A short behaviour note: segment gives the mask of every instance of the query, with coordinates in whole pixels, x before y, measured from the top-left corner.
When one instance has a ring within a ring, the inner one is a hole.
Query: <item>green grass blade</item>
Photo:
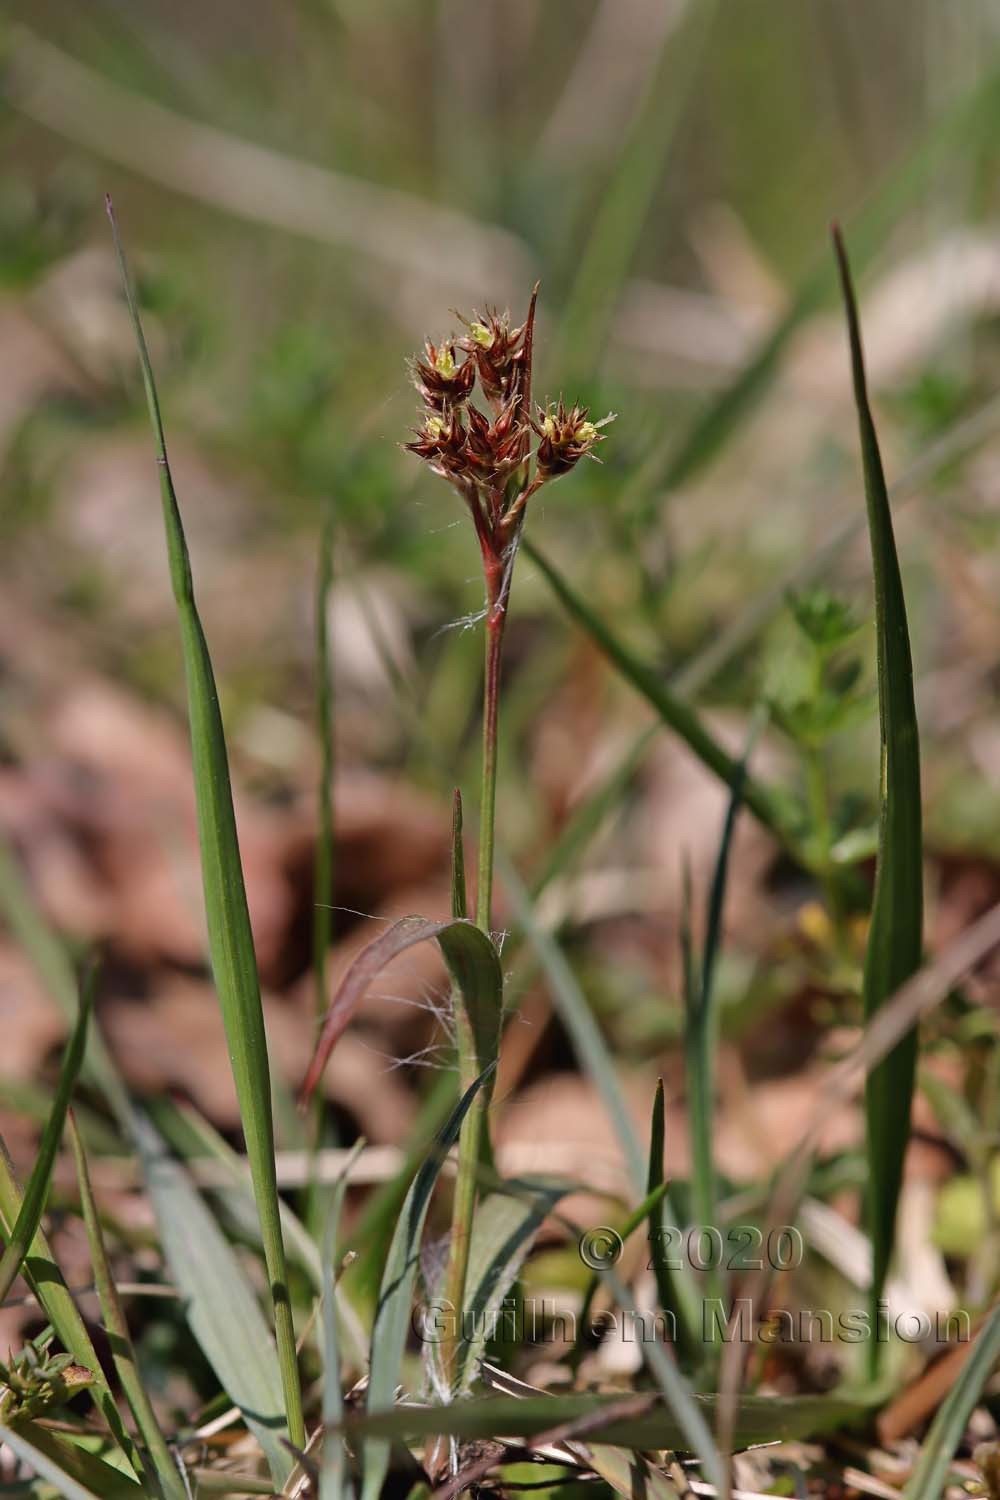
[[[696,1311],[691,1287],[679,1285],[674,1269],[669,1266],[664,1231],[668,1209],[659,1190],[667,1188],[664,1169],[665,1135],[665,1103],[663,1081],[661,1077],[657,1082],[651,1119],[647,1182],[647,1193],[650,1257],[656,1283],[659,1303],[664,1312],[672,1314],[676,1321],[679,1351],[688,1362],[694,1361],[700,1353],[701,1342],[697,1336]],[[684,1299],[685,1289],[688,1294],[686,1305]]]
[[[548,982],[557,1013],[569,1039],[582,1072],[590,1078],[603,1102],[621,1148],[626,1170],[637,1198],[645,1197],[648,1165],[638,1139],[604,1039],[575,977],[558,943],[537,921],[529,894],[509,860],[499,850],[498,863],[515,918],[538,957]],[[696,1290],[689,1274],[681,1272],[675,1281],[679,1309],[688,1328],[687,1341],[697,1341]]]
[[[324,1431],[319,1487],[319,1500],[350,1500],[354,1489],[347,1477],[347,1456],[343,1437],[339,1429],[343,1416],[339,1343],[337,1284],[337,1255],[339,1227],[350,1167],[365,1143],[359,1140],[332,1190],[323,1234],[323,1280],[321,1298],[323,1373],[322,1416]]]
[[[291,1443],[302,1449],[305,1439],[292,1312],[289,1296],[275,1175],[270,1073],[257,967],[242,870],[222,720],[213,669],[196,604],[190,562],[180,512],[170,471],[152,368],[110,199],[106,200],[128,308],[139,354],[146,398],[154,439],[172,584],[179,618],[188,697],[191,741],[207,927],[212,968],[223,1017],[256,1199],[272,1300],[285,1409]]]
[[[531,1397],[490,1396],[439,1406],[402,1405],[344,1419],[347,1434],[368,1438],[417,1440],[437,1436],[453,1436],[466,1440],[495,1439],[497,1433],[534,1438],[559,1424],[579,1420],[622,1402],[622,1394],[589,1392]],[[870,1413],[868,1404],[826,1394],[785,1397],[746,1395],[739,1399],[734,1436],[735,1447],[790,1440],[833,1430]],[[674,1411],[655,1400],[647,1414],[620,1418],[587,1435],[587,1443],[644,1450],[672,1449],[690,1452],[690,1441]],[[695,1394],[690,1397],[708,1424],[714,1420],[720,1399],[715,1396]]]
[[[730,851],[747,776],[748,759],[757,728],[753,727],[747,749],[735,769],[709,893],[706,927],[700,963],[693,962],[688,929],[684,936],[685,1040],[689,1120],[692,1166],[692,1221],[697,1225],[717,1226],[717,1183],[714,1158],[715,1060],[718,1031],[718,1008],[713,1002],[713,977],[719,948]],[[718,1266],[713,1265],[705,1276],[709,1297],[721,1297],[721,1279]]]
[[[135,1131],[146,1183],[153,1206],[163,1250],[172,1277],[185,1301],[188,1325],[228,1396],[239,1409],[265,1454],[278,1490],[292,1471],[293,1460],[282,1439],[286,1433],[275,1344],[251,1286],[233,1248],[229,1245],[183,1166],[169,1155],[150,1121],[136,1113]]]
[[[502,852],[498,852],[498,864],[515,919],[538,956],[547,978],[558,1015],[569,1037],[582,1071],[590,1078],[603,1101],[621,1148],[627,1172],[636,1195],[641,1197],[645,1193],[646,1161],[602,1035],[576,979],[556,940],[537,922],[528,892],[510,862]]]
[[[503,973],[492,941],[467,920],[436,922],[420,916],[408,916],[397,921],[362,951],[351,964],[329,1008],[302,1089],[302,1097],[308,1100],[318,1083],[331,1052],[353,1016],[369,985],[387,964],[411,947],[429,940],[437,940],[462,1004],[456,1022],[468,1028],[470,1040],[469,1053],[481,1073],[497,1058],[503,999]]]
[[[412,1179],[456,1103],[457,1091],[454,1073],[447,1071],[439,1075],[421,1105],[400,1171],[371,1194],[350,1241],[359,1256],[357,1261],[348,1273],[348,1280],[354,1294],[360,1303],[374,1312],[380,1278],[388,1245]]]
[[[560,573],[526,537],[521,543],[522,549],[542,573],[569,614],[583,627],[620,673],[650,704],[665,724],[681,738],[704,765],[728,786],[732,785],[739,764],[708,731],[695,711],[666,684],[655,670],[636,658],[632,652],[591,609]],[[748,776],[744,786],[744,800],[759,821],[784,845],[799,858],[803,857],[796,838],[793,806],[776,790]]]
[[[638,525],[651,514],[654,494],[679,489],[718,454],[769,388],[795,332],[811,316],[832,301],[836,281],[826,258],[809,269],[791,296],[788,307],[735,378],[698,413],[679,445],[666,444],[662,453],[654,454],[646,468],[642,490],[650,497],[637,518]],[[909,206],[917,199],[940,166],[978,136],[994,129],[1000,84],[1000,75],[991,69],[977,88],[968,92],[947,117],[931,121],[925,137],[894,167],[852,218],[850,228],[862,266],[869,263]]]
[[[131,1337],[112,1272],[90,1179],[84,1148],[71,1111],[69,1115],[69,1134],[75,1161],[82,1207],[101,1312],[112,1355],[121,1386],[151,1460],[164,1500],[186,1500],[187,1489],[162,1433],[139,1370]]]
[[[701,0],[690,8],[679,34],[670,29],[625,143],[614,166],[613,174],[594,214],[560,326],[560,338],[551,364],[572,383],[589,375],[599,360],[625,280],[629,273],[654,198],[663,181],[669,156],[694,88],[701,75],[700,65],[717,9],[717,0]]]
[[[478,1362],[484,1355],[490,1331],[496,1321],[502,1334],[502,1320],[499,1316],[503,1301],[512,1286],[540,1225],[565,1191],[565,1185],[523,1182],[511,1184],[511,1191],[500,1190],[486,1195],[477,1206],[471,1238],[463,1313],[468,1317],[468,1326],[461,1329],[458,1389],[460,1394],[468,1389],[477,1371]]]
[[[95,1381],[89,1393],[106,1421],[118,1445],[138,1472],[138,1462],[134,1446],[123,1425],[118,1409],[85,1324],[69,1291],[43,1232],[39,1228],[34,1236],[21,1270],[32,1292],[65,1348],[71,1353],[75,1362],[91,1371]],[[12,1225],[20,1212],[22,1199],[4,1144],[0,1138],[0,1222],[3,1226]]]
[[[663,1178],[661,1169],[660,1180],[651,1186],[646,1195],[616,1232],[624,1244],[647,1219],[651,1227],[651,1234],[658,1233],[661,1207],[669,1185]],[[571,1357],[575,1369],[584,1353],[592,1303],[601,1282],[600,1273],[595,1271],[587,1285],[577,1321],[577,1335]],[[678,1333],[683,1332],[678,1319]],[[659,1095],[662,1100],[662,1080]]]
[[[868,1021],[921,964],[923,915],[921,806],[918,728],[914,701],[912,664],[903,591],[881,458],[868,396],[858,316],[846,253],[838,231],[834,239],[845,304],[855,398],[857,407],[874,577],[881,763],[878,861],[863,979],[864,1014]],[[872,1309],[876,1309],[885,1281],[893,1246],[898,1202],[909,1131],[917,1052],[917,1031],[915,1027],[870,1074],[866,1083],[866,1140],[868,1175],[868,1227],[873,1249]],[[870,1344],[872,1373],[876,1370],[881,1346],[875,1339]]]
[[[970,1417],[1000,1359],[1000,1306],[994,1308],[977,1336],[974,1346],[957,1376],[923,1440],[919,1457],[903,1492],[906,1500],[938,1500],[944,1490],[953,1458],[966,1430]]]
[[[707,1480],[715,1486],[718,1494],[725,1493],[725,1483],[722,1460],[710,1428],[707,1415],[679,1369],[672,1353],[657,1339],[642,1338],[641,1345],[644,1361],[662,1393],[667,1408],[682,1434],[681,1445],[698,1456]],[[614,1271],[610,1269],[601,1273],[612,1290],[619,1305],[628,1316],[637,1317],[638,1311],[626,1288]]]
[[[0,1425],[0,1441],[8,1446],[20,1462],[53,1487],[63,1500],[139,1500],[143,1493],[137,1484],[107,1464],[60,1438],[33,1422],[12,1426]]]
[[[463,1095],[410,1186],[391,1243],[381,1283],[380,1296],[372,1334],[367,1410],[372,1413],[391,1409],[410,1326],[412,1294],[416,1276],[423,1229],[432,1192],[445,1157],[457,1141],[463,1121],[476,1096],[495,1070],[495,1063]],[[364,1472],[362,1500],[377,1500],[388,1468],[390,1443],[374,1438],[364,1444]]]
[[[631,780],[662,726],[658,723],[642,732],[603,780],[572,812],[547,852],[541,868],[531,881],[530,890],[536,900],[548,886],[572,864],[611,816],[620,809],[623,797]]]
[[[47,1199],[51,1178],[71,1099],[84,1057],[88,1026],[94,999],[94,971],[91,967],[81,985],[79,1015],[63,1059],[51,1112],[43,1132],[38,1154],[24,1193],[19,1211],[7,1237],[7,1243],[0,1260],[0,1303],[6,1299],[39,1228]]]
[[[30,959],[43,985],[62,1011],[69,1025],[75,1026],[79,1011],[79,988],[74,968],[64,944],[45,921],[23,877],[12,849],[4,838],[0,837],[0,908],[14,938]],[[104,1096],[123,1130],[129,1129],[130,1111],[127,1092],[96,1028],[92,1028],[88,1037],[81,1077],[94,1084]]]

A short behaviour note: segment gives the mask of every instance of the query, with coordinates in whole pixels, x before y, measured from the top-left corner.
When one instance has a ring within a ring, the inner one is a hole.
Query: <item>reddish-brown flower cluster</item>
[[[568,410],[561,398],[556,406],[538,410],[538,420],[532,424],[539,437],[536,459],[538,474],[546,479],[559,477],[568,472],[585,456],[592,456],[595,443],[605,440],[599,429],[614,419],[612,414],[595,423],[589,420],[588,409],[575,404]]]
[[[587,410],[574,405],[568,411],[563,402],[531,411],[533,333],[537,292],[536,286],[524,324],[512,328],[509,313],[491,309],[468,320],[459,316],[467,331],[461,338],[426,344],[425,356],[412,362],[413,381],[426,409],[425,420],[406,447],[457,488],[471,511],[489,575],[496,573],[512,550],[529,498],[546,482],[569,472],[583,456],[590,456],[603,435],[598,431],[611,417],[597,423],[589,422]],[[486,414],[470,401],[477,381],[490,410]],[[531,477],[532,436],[538,435],[535,474]]]

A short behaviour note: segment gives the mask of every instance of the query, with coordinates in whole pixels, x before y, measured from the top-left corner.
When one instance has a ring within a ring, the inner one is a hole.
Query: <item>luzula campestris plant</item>
[[[558,404],[532,408],[533,339],[537,294],[536,285],[524,324],[512,328],[510,315],[492,310],[462,322],[466,331],[437,345],[427,342],[424,355],[412,363],[413,380],[425,408],[424,421],[407,447],[456,489],[470,512],[480,546],[485,584],[485,656],[482,769],[476,924],[489,937],[491,922],[500,665],[511,578],[527,504],[543,485],[568,473],[603,440],[600,430],[612,417],[591,423],[586,408]],[[483,1150],[487,1094],[485,1090],[464,1121],[460,1142],[445,1298],[456,1315],[462,1310],[478,1169]],[[461,1021],[457,1029],[461,1087],[469,1087],[474,1070]],[[482,411],[472,400],[477,384],[488,410]],[[446,1348],[445,1376],[454,1374]]]

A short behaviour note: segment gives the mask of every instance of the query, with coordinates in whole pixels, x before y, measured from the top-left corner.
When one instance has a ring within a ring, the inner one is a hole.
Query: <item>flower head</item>
[[[521,397],[515,394],[502,408],[492,422],[474,406],[468,408],[469,428],[465,452],[477,480],[491,487],[503,486],[508,476],[523,461],[527,433],[520,413]]]
[[[435,473],[454,481],[460,480],[465,476],[467,468],[465,453],[467,434],[463,424],[460,412],[446,407],[441,414],[434,412],[428,414],[422,427],[414,430],[415,440],[405,445],[406,449],[424,460]]]
[[[428,341],[425,347],[425,359],[415,359],[412,364],[414,383],[425,404],[438,412],[464,404],[471,392],[475,381],[476,365],[470,358],[458,363],[455,358],[456,346],[454,339],[447,339],[437,346]]]
[[[524,390],[530,355],[530,317],[520,327],[512,328],[509,310],[500,315],[496,309],[488,309],[481,317],[477,312],[471,321],[463,319],[468,331],[457,346],[475,362],[483,393],[489,401],[500,404],[508,402],[514,395]]]
[[[582,457],[591,455],[603,436],[600,430],[613,416],[592,423],[586,408],[546,405],[531,416],[533,330],[537,291],[536,285],[524,323],[513,327],[509,313],[491,309],[469,320],[458,314],[467,331],[459,340],[451,337],[437,345],[427,342],[424,357],[412,362],[414,382],[425,406],[424,422],[405,446],[451,483],[471,510],[489,578],[496,579],[513,559],[527,504],[543,484],[570,471]],[[481,410],[472,399],[477,379],[486,403]],[[533,475],[531,450],[533,434],[538,436]]]
[[[545,479],[557,478],[569,472],[585,456],[597,458],[592,449],[605,438],[599,429],[615,419],[612,413],[596,423],[589,420],[588,409],[574,404],[568,411],[561,397],[557,405],[537,409],[537,421],[533,424],[540,440],[536,455],[538,476]]]

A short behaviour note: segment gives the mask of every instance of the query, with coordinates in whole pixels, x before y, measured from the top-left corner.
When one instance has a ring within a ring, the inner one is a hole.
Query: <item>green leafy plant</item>
[[[870,1020],[887,1000],[919,967],[922,955],[923,903],[922,821],[918,730],[913,692],[913,673],[905,605],[884,473],[869,402],[857,310],[844,243],[838,232],[834,239],[846,311],[855,399],[858,411],[865,490],[874,573],[881,758],[879,796],[879,853],[863,980],[865,1017]],[[871,1304],[874,1309],[882,1292],[892,1253],[904,1158],[908,1142],[917,1053],[917,1035],[915,1027],[871,1073],[866,1086],[867,1157],[869,1174],[868,1220],[873,1252]],[[875,1339],[870,1344],[872,1373],[876,1373],[881,1345]]]

